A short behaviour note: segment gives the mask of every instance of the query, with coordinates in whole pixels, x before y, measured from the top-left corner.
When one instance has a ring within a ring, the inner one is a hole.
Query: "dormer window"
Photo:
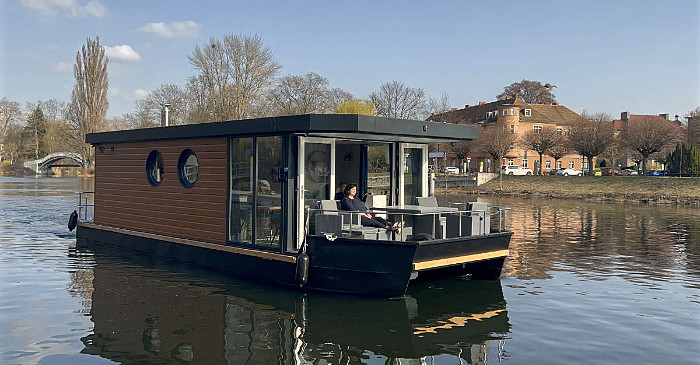
[[[524,114],[525,112],[525,116],[531,116],[531,109],[525,109]]]
[[[508,111],[507,109],[503,109],[502,114],[503,116],[507,115]]]

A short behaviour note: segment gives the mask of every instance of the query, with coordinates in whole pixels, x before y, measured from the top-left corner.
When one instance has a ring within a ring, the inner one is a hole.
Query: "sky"
[[[53,99],[68,102],[75,82],[72,72],[76,54],[87,38],[99,37],[109,57],[109,118],[134,111],[134,101],[163,84],[185,86],[187,78],[195,73],[187,58],[197,46],[230,34],[258,34],[283,67],[279,76],[298,75],[313,71],[329,79],[329,87],[345,89],[358,98],[366,97],[384,83],[395,80],[438,98],[446,92],[452,107],[463,108],[465,104],[493,101],[506,85],[526,79],[553,84],[557,101],[575,111],[606,112],[618,119],[622,111],[638,114],[684,114],[700,106],[700,0],[656,1],[410,1],[237,1],[25,0],[0,0],[0,96],[22,104]]]

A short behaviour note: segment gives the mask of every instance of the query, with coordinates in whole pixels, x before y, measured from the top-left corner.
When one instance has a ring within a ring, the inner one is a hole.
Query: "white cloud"
[[[80,2],[80,0],[20,0],[22,6],[43,16],[52,17],[58,15],[62,15],[68,18],[83,18],[92,17],[103,18],[107,16],[108,12],[107,8],[101,3],[97,1]]]
[[[113,87],[108,89],[108,93],[110,96],[114,96],[119,95],[120,91],[120,88]]]
[[[200,27],[202,26],[191,20],[189,21],[165,23],[161,22],[153,23],[149,23],[137,29],[137,31],[141,32],[154,34],[164,38],[197,37]]]
[[[71,72],[73,69],[72,65],[67,63],[61,62],[60,62],[55,66],[56,71],[61,72]]]
[[[147,96],[149,92],[145,90],[141,89],[136,89],[134,92],[134,96],[136,99],[140,99],[145,97]]]
[[[111,59],[123,60],[128,61],[140,61],[141,57],[131,46],[127,45],[117,45],[112,47],[106,46],[104,47],[105,51],[105,55]]]

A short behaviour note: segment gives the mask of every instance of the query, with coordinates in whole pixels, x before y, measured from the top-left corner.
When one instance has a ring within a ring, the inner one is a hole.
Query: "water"
[[[90,190],[91,180],[0,178],[0,364],[98,364],[121,363],[156,364],[356,364],[525,364],[600,363],[671,364],[696,363],[700,337],[700,213],[697,208],[584,202],[573,200],[546,200],[485,198],[489,203],[513,207],[507,223],[515,231],[501,281],[451,279],[411,286],[408,297],[398,300],[374,300],[312,295],[252,284],[223,275],[140,255],[74,250],[75,236],[66,230],[67,219],[76,202],[75,191]]]

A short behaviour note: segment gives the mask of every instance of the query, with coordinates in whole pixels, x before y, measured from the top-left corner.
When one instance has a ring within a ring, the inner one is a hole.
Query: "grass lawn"
[[[560,198],[577,198],[599,200],[634,201],[700,205],[700,178],[680,178],[658,177],[628,176],[584,176],[580,177],[570,176],[508,176],[504,175],[501,183],[498,178],[471,190],[476,193],[503,195],[537,195]]]

